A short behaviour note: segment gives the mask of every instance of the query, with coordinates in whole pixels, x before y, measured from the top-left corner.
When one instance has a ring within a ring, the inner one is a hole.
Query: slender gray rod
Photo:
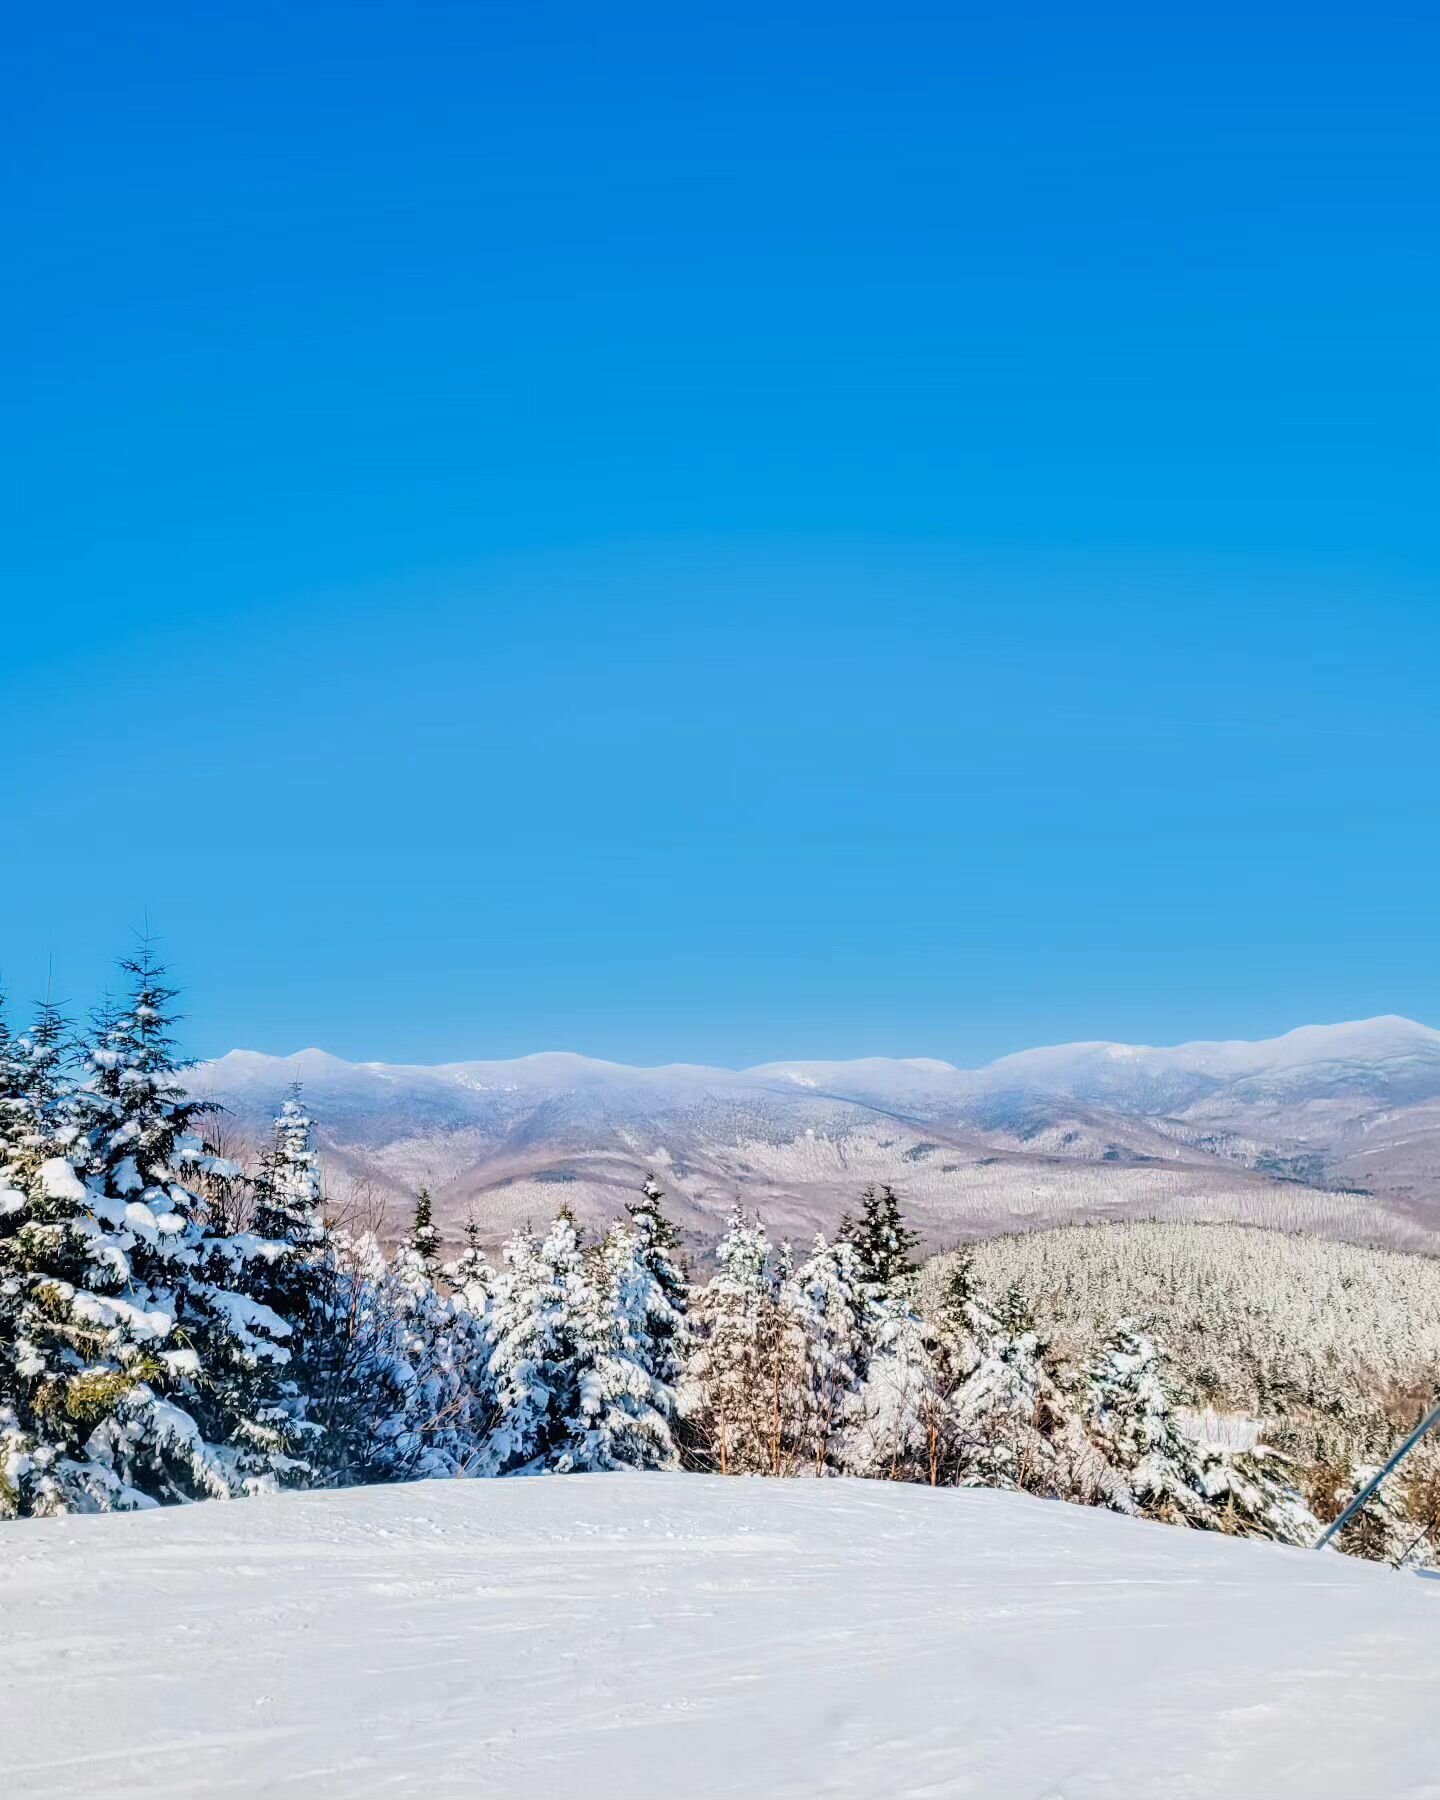
[[[1426,1415],[1385,1464],[1326,1529],[1315,1545],[1315,1549],[1323,1549],[1334,1535],[1356,1514],[1362,1509],[1376,1491],[1410,1451],[1440,1420],[1440,1404]]]

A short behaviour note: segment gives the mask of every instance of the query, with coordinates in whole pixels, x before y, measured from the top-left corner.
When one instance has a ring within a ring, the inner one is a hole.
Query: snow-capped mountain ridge
[[[738,1071],[683,1063],[644,1069],[555,1050],[514,1059],[422,1065],[349,1062],[312,1047],[284,1058],[237,1050],[193,1072],[195,1088],[224,1102],[238,1130],[259,1138],[290,1083],[300,1080],[319,1123],[333,1181],[369,1183],[401,1214],[419,1182],[433,1188],[440,1218],[453,1230],[472,1212],[493,1236],[553,1212],[557,1182],[581,1219],[613,1216],[626,1192],[652,1167],[670,1187],[683,1223],[704,1244],[736,1196],[761,1209],[778,1232],[830,1229],[865,1180],[894,1181],[935,1244],[974,1234],[1080,1218],[1130,1216],[1227,1217],[1414,1244],[1440,1228],[1440,1031],[1389,1017],[1297,1030],[1263,1042],[1199,1042],[1170,1048],[1086,1042],[1016,1053],[973,1071],[931,1057],[774,1061]]]
[[[1304,1071],[1347,1071],[1356,1079],[1398,1069],[1435,1070],[1434,1091],[1440,1095],[1440,1031],[1393,1014],[1367,1020],[1300,1027],[1271,1040],[1199,1040],[1165,1048],[1095,1039],[1011,1053],[972,1071],[936,1058],[791,1059],[738,1069],[683,1063],[650,1066],[628,1065],[566,1051],[544,1051],[512,1059],[469,1059],[429,1065],[347,1061],[315,1047],[280,1056],[239,1048],[203,1067],[206,1087],[236,1093],[278,1081],[359,1076],[454,1083],[480,1092],[603,1086],[833,1090],[852,1098],[925,1092],[957,1094],[1016,1088],[1077,1094],[1181,1074],[1219,1084]]]

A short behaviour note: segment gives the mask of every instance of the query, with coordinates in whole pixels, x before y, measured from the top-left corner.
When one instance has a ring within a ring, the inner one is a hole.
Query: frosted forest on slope
[[[169,1028],[173,994],[148,951],[126,961],[127,999],[106,1007],[77,1039],[49,1008],[27,1033],[0,1033],[0,1512],[39,1515],[418,1477],[677,1468],[777,1476],[854,1474],[939,1485],[1003,1487],[1232,1534],[1309,1543],[1409,1419],[1399,1392],[1344,1415],[1344,1381],[1412,1383],[1412,1400],[1430,1377],[1421,1307],[1413,1344],[1392,1322],[1326,1344],[1303,1315],[1253,1352],[1250,1380],[1264,1413],[1238,1436],[1195,1429],[1192,1401],[1244,1401],[1243,1373],[1208,1366],[1191,1341],[1207,1332],[1195,1252],[1173,1255],[1149,1287],[1094,1286],[1118,1304],[1080,1334],[1066,1251],[1008,1267],[1003,1248],[961,1255],[918,1274],[894,1189],[870,1186],[836,1235],[793,1250],[737,1204],[705,1283],[687,1274],[659,1185],[648,1180],[618,1221],[589,1243],[563,1207],[545,1232],[517,1232],[492,1264],[475,1228],[461,1256],[449,1261],[423,1190],[404,1241],[387,1249],[363,1220],[327,1217],[311,1120],[295,1093],[282,1103],[267,1150],[250,1169],[218,1153],[213,1112],[184,1091]],[[1345,1548],[1396,1562],[1429,1560],[1436,1532],[1435,1480],[1423,1459],[1348,1533]],[[1211,1283],[1218,1337],[1243,1313],[1234,1281]],[[1295,1374],[1315,1358],[1336,1370],[1334,1403]],[[1156,1329],[1184,1339],[1185,1386]],[[1322,1437],[1312,1419],[1330,1407],[1340,1428]],[[1155,1304],[1161,1290],[1193,1312]]]

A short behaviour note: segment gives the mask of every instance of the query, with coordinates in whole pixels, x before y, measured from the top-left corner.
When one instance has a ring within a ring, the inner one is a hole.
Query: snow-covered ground
[[[1231,1541],[1009,1495],[862,1483],[608,1475],[380,1488],[114,1517],[0,1525],[0,1769],[5,1793],[24,1797],[421,1795],[606,1796],[976,1796],[988,1800],[1171,1800],[1204,1795],[1409,1800],[1440,1794],[1440,1584],[1327,1555]]]

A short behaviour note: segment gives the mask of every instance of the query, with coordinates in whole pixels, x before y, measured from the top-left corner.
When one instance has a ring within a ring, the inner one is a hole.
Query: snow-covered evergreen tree
[[[685,1338],[685,1316],[671,1300],[656,1263],[669,1270],[668,1253],[657,1237],[654,1198],[647,1195],[648,1204],[632,1207],[632,1222],[610,1229],[589,1269],[576,1316],[576,1412],[570,1422],[570,1439],[556,1466],[563,1470],[658,1469],[679,1466],[677,1384]]]
[[[369,1231],[355,1236],[331,1233],[324,1256],[312,1265],[312,1287],[308,1296],[303,1351],[307,1393],[307,1416],[319,1429],[310,1453],[315,1485],[338,1486],[407,1479],[415,1474],[423,1446],[413,1402],[415,1382],[406,1344],[406,1304],[379,1243]]]
[[[782,1289],[781,1304],[794,1321],[801,1348],[801,1431],[804,1454],[818,1474],[843,1464],[844,1437],[861,1418],[860,1392],[869,1368],[873,1320],[869,1286],[855,1244],[844,1239],[831,1243],[818,1234],[812,1252]]]
[[[656,1378],[671,1389],[679,1389],[690,1350],[688,1280],[676,1257],[681,1235],[664,1210],[664,1192],[652,1176],[647,1176],[638,1199],[626,1203],[634,1234],[635,1258],[659,1294],[659,1301],[647,1306],[651,1346],[648,1358]]]
[[[845,1472],[858,1475],[938,1483],[950,1431],[949,1398],[945,1390],[938,1351],[923,1320],[902,1297],[885,1296],[872,1303],[869,1364],[859,1391],[855,1420],[842,1446]]]
[[[1122,1321],[1115,1327],[1090,1369],[1086,1410],[1091,1430],[1110,1463],[1122,1474],[1137,1505],[1146,1516],[1207,1529],[1218,1528],[1220,1521],[1206,1481],[1214,1460],[1197,1441],[1186,1434],[1177,1417],[1177,1397],[1165,1375],[1161,1353],[1133,1321]]]
[[[794,1461],[797,1405],[803,1366],[794,1318],[779,1296],[791,1277],[787,1248],[775,1256],[762,1225],[735,1205],[716,1251],[717,1271],[709,1283],[693,1296],[691,1316],[697,1332],[684,1383],[682,1409],[697,1464],[724,1473],[784,1473]]]
[[[495,1281],[495,1272],[482,1246],[480,1225],[472,1215],[464,1226],[465,1250],[445,1268],[445,1276],[460,1302],[475,1316],[482,1317],[488,1308]]]
[[[26,1193],[21,1225],[4,1241],[3,1276],[15,1334],[7,1359],[2,1503],[21,1513],[92,1510],[234,1494],[270,1486],[294,1468],[294,1420],[283,1390],[290,1324],[248,1291],[248,1276],[277,1253],[263,1239],[207,1236],[185,1174],[204,1154],[195,1128],[205,1109],[179,1088],[168,1010],[173,994],[147,948],[122,964],[130,981],[129,1000],[106,1015],[88,1045],[84,1080],[62,1125],[32,1132],[19,1172]],[[43,1117],[53,1065],[37,1058],[32,1110]]]
[[[433,1203],[428,1187],[422,1185],[417,1194],[412,1224],[407,1243],[410,1250],[422,1265],[428,1277],[433,1280],[438,1273],[442,1241],[440,1233],[433,1221]]]
[[[255,1208],[254,1227],[259,1235],[302,1247],[319,1247],[324,1238],[319,1158],[313,1144],[313,1122],[301,1103],[301,1088],[296,1082],[282,1104],[274,1125],[273,1144],[263,1164],[262,1193]]]
[[[390,1269],[378,1278],[383,1301],[399,1326],[399,1357],[391,1372],[405,1394],[405,1409],[394,1436],[401,1456],[394,1473],[409,1478],[430,1478],[475,1472],[480,1462],[476,1432],[489,1413],[486,1371],[490,1350],[485,1325],[454,1297],[442,1294],[434,1280],[437,1239],[428,1220],[428,1196],[423,1189],[415,1230],[397,1252]]]
[[[281,1385],[284,1399],[293,1419],[296,1444],[304,1444],[307,1461],[325,1458],[318,1440],[324,1435],[320,1398],[330,1382],[327,1301],[336,1272],[330,1266],[335,1250],[323,1222],[319,1159],[313,1144],[313,1122],[301,1102],[298,1082],[283,1102],[274,1123],[273,1140],[263,1156],[254,1185],[252,1232],[275,1249],[253,1265],[251,1292],[291,1324],[293,1334],[288,1344],[292,1356]],[[309,1479],[312,1470],[291,1470],[292,1479]]]
[[[1218,1528],[1233,1535],[1258,1537],[1305,1547],[1314,1545],[1322,1529],[1294,1481],[1289,1459],[1261,1444],[1250,1450],[1213,1446],[1204,1478],[1205,1493],[1218,1517]]]
[[[580,1414],[578,1375],[582,1322],[594,1304],[573,1217],[563,1209],[542,1242],[524,1233],[504,1246],[504,1266],[497,1276],[489,1314],[492,1349],[487,1369],[494,1396],[494,1422],[481,1452],[479,1470],[487,1474],[538,1473],[555,1467],[570,1448],[572,1423]]]
[[[841,1234],[854,1247],[861,1279],[879,1289],[892,1290],[913,1276],[917,1267],[912,1254],[919,1241],[919,1236],[905,1225],[898,1198],[890,1185],[870,1185],[863,1192],[859,1219],[848,1220]]]
[[[945,1480],[967,1485],[1014,1488],[1044,1496],[1133,1510],[1126,1486],[1086,1434],[1079,1409],[1046,1366],[1044,1347],[1022,1298],[1012,1291],[993,1304],[979,1291],[972,1255],[964,1253],[951,1259],[934,1312],[936,1382],[947,1403],[931,1434],[931,1455]]]

